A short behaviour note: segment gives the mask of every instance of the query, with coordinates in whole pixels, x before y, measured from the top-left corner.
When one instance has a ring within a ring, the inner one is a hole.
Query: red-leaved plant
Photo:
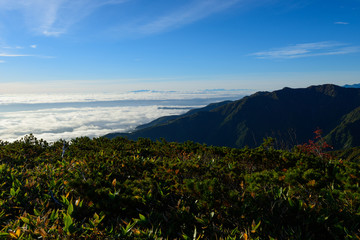
[[[309,140],[308,143],[305,143],[301,145],[297,145],[297,149],[304,153],[314,155],[323,158],[330,158],[330,156],[327,152],[326,154],[326,150],[331,149],[332,149],[332,146],[325,142],[325,141],[322,136],[322,130],[320,129],[318,129],[314,131],[315,136],[313,140]]]

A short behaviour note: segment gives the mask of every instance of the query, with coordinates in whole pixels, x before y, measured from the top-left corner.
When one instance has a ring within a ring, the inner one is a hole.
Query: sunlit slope
[[[0,239],[195,239],[345,239],[358,239],[360,235],[360,193],[359,148],[333,153],[331,157],[317,142],[309,148],[296,148],[290,151],[273,149],[271,141],[267,141],[257,148],[232,148],[207,146],[190,142],[180,143],[142,139],[135,141],[119,138],[113,139],[80,137],[67,142],[59,141],[49,144],[29,136],[12,143],[0,142]]]

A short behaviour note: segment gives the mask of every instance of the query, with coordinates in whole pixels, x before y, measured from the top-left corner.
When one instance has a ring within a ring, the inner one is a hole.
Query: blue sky
[[[300,1],[290,0],[0,0],[0,93],[24,92],[113,91],[143,89],[176,90],[190,90],[215,88],[271,90],[287,86],[298,87],[327,83],[332,83],[340,85],[360,83],[360,0],[304,0]]]

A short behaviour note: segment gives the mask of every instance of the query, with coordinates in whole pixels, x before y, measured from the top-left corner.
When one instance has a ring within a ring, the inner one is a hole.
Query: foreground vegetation
[[[190,142],[183,143],[155,142],[145,139],[135,141],[119,138],[111,140],[104,138],[89,139],[85,137],[66,142],[60,141],[50,144],[31,135],[13,143],[0,142],[0,238],[11,239],[176,239],[360,239],[360,168],[358,155],[348,152],[343,154],[343,158],[323,154],[321,145],[312,143],[287,151],[274,149],[269,140],[256,149],[235,149],[223,147],[210,147]]]

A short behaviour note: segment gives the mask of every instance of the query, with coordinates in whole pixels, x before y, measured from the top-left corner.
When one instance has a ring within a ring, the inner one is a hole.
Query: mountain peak
[[[142,137],[154,139],[164,138],[168,141],[184,142],[189,140],[210,145],[237,147],[242,147],[247,145],[251,147],[258,146],[264,138],[271,137],[277,140],[278,147],[287,148],[306,142],[313,137],[313,131],[320,128],[326,136],[341,123],[344,116],[360,106],[360,89],[340,87],[332,84],[312,86],[306,88],[286,88],[272,92],[259,92],[236,101],[227,103],[217,107],[191,114],[184,114],[165,122],[161,120],[161,124],[142,129],[128,134],[120,134],[131,139]],[[115,133],[108,137],[116,137]]]
[[[324,84],[326,85],[310,86],[309,89],[311,90],[315,90],[315,91],[323,94],[329,96],[334,97],[344,90],[345,89],[341,87],[333,84]]]

